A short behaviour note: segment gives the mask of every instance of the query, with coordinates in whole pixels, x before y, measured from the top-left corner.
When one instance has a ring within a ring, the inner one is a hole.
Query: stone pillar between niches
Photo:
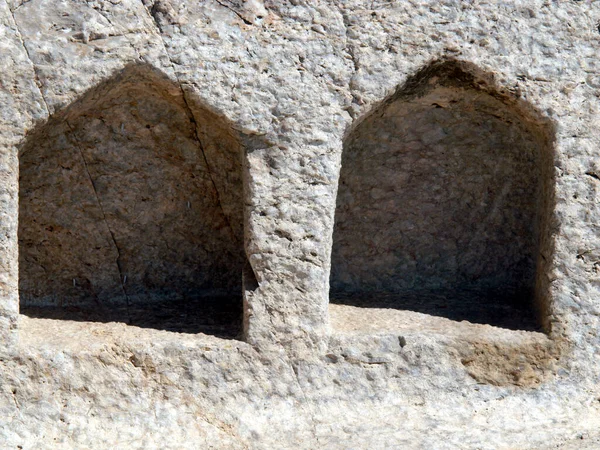
[[[245,244],[248,261],[243,276],[245,318],[244,323],[244,336],[246,341],[259,347],[280,346],[292,352],[321,349],[328,334],[328,282],[335,185],[335,158],[340,152],[325,152],[321,149],[262,147],[249,145],[244,154]]]
[[[12,352],[15,346],[17,336],[16,327],[18,312],[18,250],[17,237],[18,203],[18,165],[17,150],[15,146],[9,144],[0,147],[0,356]]]

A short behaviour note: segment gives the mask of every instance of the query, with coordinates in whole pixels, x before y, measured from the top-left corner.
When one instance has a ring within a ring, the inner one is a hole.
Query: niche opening
[[[164,75],[147,66],[134,65],[93,89],[31,134],[24,143],[20,155],[19,216],[19,288],[21,313],[33,317],[107,322],[118,321],[138,326],[193,333],[201,332],[226,337],[238,337],[242,323],[241,273],[244,262],[241,163],[241,147],[237,136],[224,120],[195,103]]]
[[[438,61],[417,73],[389,99],[353,128],[345,141],[338,192],[333,240],[330,302],[365,307],[402,309],[453,319],[526,330],[548,329],[545,320],[549,306],[546,282],[547,264],[551,259],[550,218],[554,190],[552,150],[554,133],[551,124],[529,105],[509,99],[498,90],[490,87],[493,83],[468,64],[455,61]]]

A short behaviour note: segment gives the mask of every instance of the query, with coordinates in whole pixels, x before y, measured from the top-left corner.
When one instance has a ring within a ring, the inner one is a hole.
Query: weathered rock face
[[[0,0],[0,243],[0,443],[7,448],[558,448],[596,448],[600,443],[600,294],[597,281],[600,241],[597,228],[600,130],[598,6],[587,2],[546,3],[366,2],[123,0],[117,2],[66,0]]]

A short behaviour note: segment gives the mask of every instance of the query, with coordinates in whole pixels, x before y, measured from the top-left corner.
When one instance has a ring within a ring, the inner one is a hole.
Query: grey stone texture
[[[600,128],[600,9],[597,2],[314,1],[152,0],[0,0],[0,325],[0,448],[474,448],[596,448],[600,437],[600,317],[598,208]]]

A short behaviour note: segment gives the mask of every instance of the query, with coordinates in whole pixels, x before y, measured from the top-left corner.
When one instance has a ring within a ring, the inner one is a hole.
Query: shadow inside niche
[[[32,316],[71,320],[114,321],[167,330],[194,333],[202,332],[227,337],[238,337],[242,324],[241,274],[244,261],[243,240],[243,215],[240,137],[225,119],[209,111],[166,76],[148,65],[132,65],[91,90],[28,135],[19,154],[19,291],[21,313]]]
[[[397,92],[355,126],[344,142],[335,216],[330,283],[330,302],[357,306],[409,310],[447,318],[523,330],[543,330],[549,307],[547,265],[552,253],[550,220],[554,197],[553,160],[554,128],[547,118],[526,103],[508,98],[470,64],[452,60],[434,62],[409,79]]]
[[[403,293],[376,292],[360,293],[350,293],[336,292],[331,294],[330,302],[334,304],[340,304],[358,307],[400,309],[445,318],[456,321],[466,321],[476,324],[486,324],[508,329],[530,331],[543,331],[531,309],[522,302],[507,303],[504,293],[478,292],[474,290],[465,289],[461,291],[456,288],[452,293],[442,290],[414,290]]]
[[[59,320],[83,321],[107,323],[112,322],[119,322],[134,326],[181,333],[189,333],[193,334],[202,333],[228,339],[240,339],[241,335],[242,305],[242,297],[228,296],[215,296],[207,298],[183,298],[167,301],[156,301],[146,304],[108,306],[71,306],[63,307],[41,306],[27,306],[22,308],[21,313],[32,318],[41,318]]]

